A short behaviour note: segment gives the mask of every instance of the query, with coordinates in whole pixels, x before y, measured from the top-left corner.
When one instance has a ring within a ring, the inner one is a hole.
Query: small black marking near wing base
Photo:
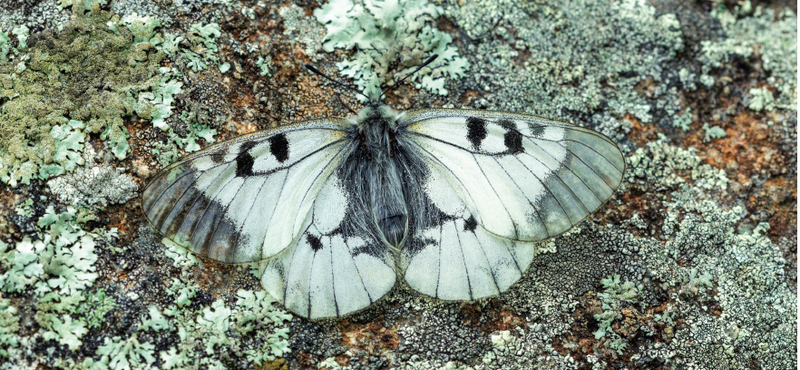
[[[258,143],[253,141],[249,141],[242,144],[240,148],[240,153],[236,159],[236,177],[246,177],[253,176],[253,170],[254,160],[253,156],[248,151]]]
[[[321,240],[317,237],[313,235],[309,234],[307,234],[307,241],[308,243],[311,247],[314,252],[316,252],[322,249],[323,247]]]
[[[468,129],[467,138],[476,150],[480,150],[480,146],[483,141],[488,135],[486,127],[486,121],[482,119],[474,117],[468,117],[467,120],[467,125]]]
[[[464,226],[464,230],[466,231],[473,232],[475,231],[477,226],[477,221],[471,214],[469,218],[465,220]]]
[[[289,157],[289,144],[285,134],[279,134],[274,136],[269,139],[270,149],[270,153],[281,163],[285,162]]]

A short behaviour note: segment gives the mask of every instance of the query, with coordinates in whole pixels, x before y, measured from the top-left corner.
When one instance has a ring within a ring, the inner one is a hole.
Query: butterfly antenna
[[[382,97],[387,93],[402,83],[407,79],[434,61],[438,56],[438,54],[433,54],[424,62],[420,65],[413,71],[408,74],[401,79],[390,86],[382,92],[381,97]]]
[[[353,114],[357,115],[359,113],[354,110],[342,100],[340,94],[337,93],[336,95],[337,99],[342,106],[343,106],[349,111]]]
[[[305,64],[305,67],[310,71],[344,88],[366,97],[368,101],[372,101],[369,97],[362,92],[358,90],[353,86],[347,85],[326,75],[310,64]]]

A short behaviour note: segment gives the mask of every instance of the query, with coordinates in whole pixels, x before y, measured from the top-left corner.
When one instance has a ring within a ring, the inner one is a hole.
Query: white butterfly
[[[565,232],[603,205],[614,193],[622,179],[626,163],[618,147],[605,136],[587,129],[526,114],[454,109],[422,109],[397,113],[381,102],[380,97],[371,99],[355,118],[313,120],[248,134],[210,147],[170,166],[155,177],[142,194],[143,211],[156,230],[194,253],[220,261],[234,263],[261,261],[262,286],[288,309],[310,319],[341,316],[365,308],[383,296],[401,279],[418,292],[444,300],[474,300],[502,293],[520,278],[534,257],[534,243]]]

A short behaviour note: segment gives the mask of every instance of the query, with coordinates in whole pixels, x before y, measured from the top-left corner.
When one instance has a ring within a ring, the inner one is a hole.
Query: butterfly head
[[[358,126],[360,132],[363,132],[370,127],[377,127],[384,126],[389,129],[396,130],[396,122],[400,114],[394,110],[379,99],[371,99],[358,113],[355,117],[351,119],[354,125]]]

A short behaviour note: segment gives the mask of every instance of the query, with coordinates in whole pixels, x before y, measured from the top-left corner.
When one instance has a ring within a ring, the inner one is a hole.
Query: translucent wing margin
[[[446,181],[426,189],[427,194],[440,209],[453,211],[462,205],[488,232],[507,239],[530,242],[544,240],[562,233],[578,223],[605,203],[620,185],[625,169],[624,157],[619,149],[611,140],[596,132],[565,123],[524,114],[462,110],[423,110],[406,112],[398,124],[405,129],[405,136],[413,143],[440,179]],[[456,193],[457,198],[447,195],[448,191]]]
[[[246,135],[210,147],[167,167],[152,180],[142,194],[142,205],[144,213],[155,229],[173,241],[193,252],[219,261],[236,263],[256,261],[276,255],[292,244],[308,225],[307,215],[323,185],[336,167],[348,142],[345,129],[351,125],[345,120],[328,119],[287,126]]]

